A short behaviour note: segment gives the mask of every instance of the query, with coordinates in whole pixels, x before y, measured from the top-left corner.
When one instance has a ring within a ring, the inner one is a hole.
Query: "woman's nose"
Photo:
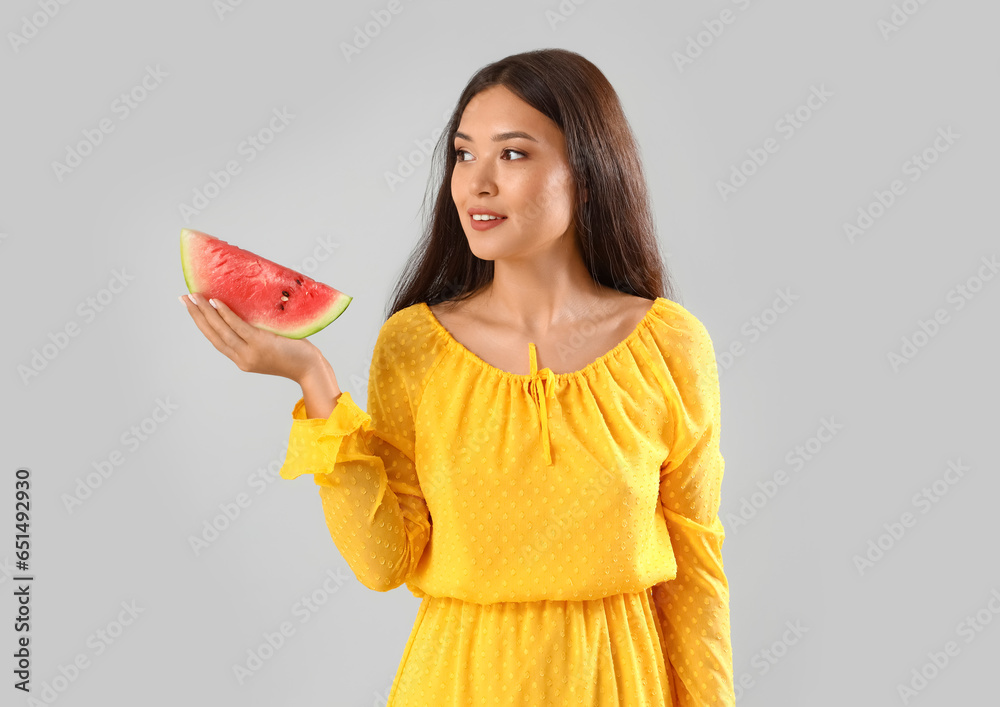
[[[470,177],[469,186],[470,193],[475,194],[488,194],[495,193],[497,188],[493,168],[489,165],[476,165],[472,167],[472,173]]]

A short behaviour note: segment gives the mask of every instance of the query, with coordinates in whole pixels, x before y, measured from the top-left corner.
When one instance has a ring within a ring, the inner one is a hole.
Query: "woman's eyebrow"
[[[494,134],[491,138],[492,142],[497,142],[515,138],[522,138],[537,142],[539,142],[529,134],[522,131],[510,131]],[[455,137],[457,139],[462,139],[470,142],[474,142],[470,136],[456,130]]]

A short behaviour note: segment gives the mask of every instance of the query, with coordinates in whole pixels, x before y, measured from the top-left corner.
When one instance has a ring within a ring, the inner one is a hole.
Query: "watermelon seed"
[[[287,291],[282,291],[282,295],[285,297],[287,297],[289,296],[289,292]]]
[[[281,310],[285,309],[284,308],[284,304],[280,304],[282,305],[279,305]]]
[[[295,281],[296,283],[301,285],[302,284],[302,280],[298,278],[296,278]]]

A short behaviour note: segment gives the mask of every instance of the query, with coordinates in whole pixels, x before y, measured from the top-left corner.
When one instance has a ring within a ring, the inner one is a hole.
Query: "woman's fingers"
[[[200,294],[195,295],[199,309],[205,317],[208,322],[225,342],[234,350],[238,350],[247,343],[222,317],[216,308],[209,303],[207,298]]]
[[[194,299],[195,303],[186,305],[189,313],[198,327],[215,348],[235,362],[237,361],[241,347],[246,346],[246,342],[235,333],[203,296],[193,295],[184,299]]]
[[[258,333],[257,328],[252,326],[243,320],[230,309],[225,303],[214,297],[213,302],[217,305],[216,309],[219,315],[242,340],[249,342],[254,335]]]
[[[282,376],[298,381],[303,372],[316,362],[318,349],[308,340],[294,340],[281,336],[243,320],[222,301],[214,299],[212,304],[202,295],[195,294],[195,303],[190,302],[188,297],[182,297],[189,312],[201,331],[218,350],[229,358],[243,371]]]
[[[181,299],[189,313],[199,329],[215,348],[228,357],[232,358],[233,354],[226,343],[219,336],[203,315],[198,305],[194,303],[188,295],[183,295]]]

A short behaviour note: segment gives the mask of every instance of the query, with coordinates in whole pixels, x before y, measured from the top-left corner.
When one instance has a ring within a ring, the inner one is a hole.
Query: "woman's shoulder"
[[[708,330],[699,318],[691,311],[676,301],[662,297],[658,297],[653,306],[652,310],[659,322],[668,329],[670,333],[681,338],[701,340],[710,337]]]
[[[373,351],[373,365],[405,371],[409,376],[422,379],[427,370],[436,360],[443,347],[442,339],[435,330],[434,322],[429,313],[426,303],[420,302],[400,309],[390,315],[380,328]]]
[[[717,374],[717,364],[713,342],[707,327],[694,313],[678,302],[659,296],[651,310],[650,332],[656,348],[663,357],[664,362],[674,370],[685,369],[692,374],[696,371],[701,373],[710,372],[713,376]]]
[[[410,344],[419,343],[425,340],[432,340],[435,329],[434,322],[430,309],[426,302],[418,302],[399,309],[390,315],[382,324],[379,334],[379,339],[391,344]]]

